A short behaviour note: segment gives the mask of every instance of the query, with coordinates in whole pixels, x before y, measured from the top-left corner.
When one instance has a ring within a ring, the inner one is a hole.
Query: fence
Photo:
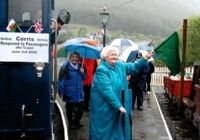
[[[163,86],[163,78],[164,76],[168,76],[170,73],[169,69],[166,67],[155,67],[155,70],[151,77],[151,85],[159,86]],[[192,76],[194,69],[193,71],[193,67],[189,67],[185,69],[185,71],[190,73]]]
[[[168,68],[166,67],[155,67],[155,70],[151,77],[151,85],[162,86],[163,86],[163,78],[164,76],[168,76],[170,72]]]

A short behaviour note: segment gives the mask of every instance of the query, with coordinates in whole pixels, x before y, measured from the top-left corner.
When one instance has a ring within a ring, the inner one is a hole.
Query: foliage
[[[197,16],[189,18],[188,31],[188,48],[187,52],[188,54],[186,58],[187,58],[187,63],[190,64],[195,61],[200,60],[200,53],[199,55],[200,49],[200,16]]]
[[[78,31],[78,35],[79,37],[84,36],[86,36],[87,32],[87,29],[83,27],[81,27]]]
[[[191,64],[195,61],[200,60],[200,54],[199,56],[200,48],[200,16],[193,16],[189,18],[188,23],[187,47],[186,56],[186,66],[192,65]],[[133,32],[129,32],[122,30],[118,28],[119,29],[113,30],[109,30],[106,34],[106,42],[108,42],[113,39],[122,37],[131,39],[135,42],[146,41],[144,40],[148,41],[152,40],[152,46],[158,46],[165,38],[160,36],[156,36],[151,34],[145,34]],[[64,41],[73,37],[81,36],[84,37],[90,37],[91,33],[97,33],[101,29],[98,27],[90,25],[78,24],[68,24],[70,25],[63,27],[64,33],[59,33],[60,38],[59,41],[60,43]],[[159,58],[155,60],[155,65],[158,66],[163,66],[165,65]],[[181,47],[182,47],[182,27],[179,27],[179,31]]]
[[[71,37],[69,37],[70,33],[65,32],[67,31],[63,31],[59,33],[57,39],[57,43],[60,44],[64,42],[68,39]]]
[[[189,0],[191,1],[185,0],[153,0],[149,1],[145,0],[134,0],[130,1],[126,0],[118,0],[114,2],[113,0],[66,0],[55,0],[56,5],[56,9],[59,10],[63,8],[67,9],[71,14],[71,19],[70,23],[76,24],[89,25],[95,26],[97,28],[101,27],[99,16],[102,6],[106,6],[110,14],[109,21],[107,25],[109,30],[115,32],[119,30],[123,32],[123,34],[131,34],[135,33],[149,35],[160,36],[165,37],[169,36],[173,32],[174,32],[181,23],[182,19],[200,11],[199,5],[200,3],[198,0]]]
[[[162,37],[152,35],[148,35],[136,33],[132,33],[124,32],[121,30],[112,31],[108,30],[106,33],[106,42],[108,42],[113,39],[118,38],[127,38],[133,40],[134,42],[147,41],[152,41],[152,45],[155,46],[159,44],[163,39]],[[84,37],[90,37],[92,33],[97,33],[101,30],[100,29],[94,26],[88,25],[88,26],[80,24],[71,24],[67,26],[64,26],[62,30],[63,30],[64,33],[67,33],[67,36],[66,34],[62,34],[66,36],[66,39],[68,39],[79,36]]]
[[[186,43],[187,41],[186,50],[186,66],[190,66],[195,61],[199,61],[200,59],[200,53],[199,55],[200,49],[200,16],[193,16],[188,19],[187,36],[187,38]],[[182,45],[182,34],[183,30],[180,26],[179,30],[181,38],[180,36],[181,47]]]
[[[154,64],[156,67],[165,67],[163,66],[167,67],[160,58],[158,58],[153,61],[155,61]]]

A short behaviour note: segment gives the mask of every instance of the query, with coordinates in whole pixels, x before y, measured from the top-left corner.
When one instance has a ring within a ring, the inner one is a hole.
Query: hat
[[[61,24],[62,25],[65,23],[60,19],[62,18],[58,17],[57,20],[57,22]]]
[[[70,13],[64,9],[63,9],[61,10],[60,10],[58,15],[57,22],[61,24],[62,26],[64,24],[68,24],[70,20]]]

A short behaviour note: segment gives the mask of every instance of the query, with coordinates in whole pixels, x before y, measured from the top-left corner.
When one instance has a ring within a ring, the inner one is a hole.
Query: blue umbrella
[[[130,54],[129,54],[127,59],[126,62],[131,62],[135,60],[137,55],[139,52],[138,50],[134,50],[136,51],[131,51]]]
[[[66,51],[69,52],[77,52],[79,53],[81,57],[85,58],[96,59],[100,59],[100,51],[97,47],[96,49],[95,46],[87,45],[89,44],[77,43],[73,43],[75,44],[66,45],[64,46]]]

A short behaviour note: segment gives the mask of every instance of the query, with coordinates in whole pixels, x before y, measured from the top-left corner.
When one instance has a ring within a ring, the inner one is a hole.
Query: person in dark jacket
[[[150,61],[149,60],[147,67],[147,69],[145,71],[146,79],[145,88],[145,92],[148,94],[150,94],[150,90],[151,86],[150,87],[151,83],[151,76],[154,71],[155,67],[154,69],[154,64]]]
[[[65,62],[62,66],[59,73],[58,88],[58,92],[62,100],[66,102],[66,110],[69,127],[69,128],[76,129],[77,129],[83,126],[84,125],[80,124],[80,121],[83,115],[84,109],[84,98],[83,85],[83,81],[86,77],[86,72],[82,66],[79,62],[80,57],[79,53],[75,52],[72,52],[69,57],[69,61]]]
[[[137,100],[137,109],[139,110],[143,110],[143,94],[146,81],[146,79],[145,70],[147,69],[147,65],[146,65],[139,71],[140,72],[134,75],[131,75],[129,81],[129,87],[132,91],[132,108],[134,111],[134,108],[136,100]],[[140,53],[139,52],[135,60],[133,61],[136,62],[141,58],[142,58],[142,54]]]
[[[57,34],[58,36],[59,32],[64,24],[68,24],[70,20],[70,14],[67,10],[63,9],[62,8],[59,12],[58,16],[56,22],[57,20],[57,29],[56,28],[56,24],[54,20],[51,21],[51,23],[50,27],[52,31],[51,36],[51,45],[55,44],[55,39],[57,36],[56,37],[56,33],[55,31],[57,30]]]

